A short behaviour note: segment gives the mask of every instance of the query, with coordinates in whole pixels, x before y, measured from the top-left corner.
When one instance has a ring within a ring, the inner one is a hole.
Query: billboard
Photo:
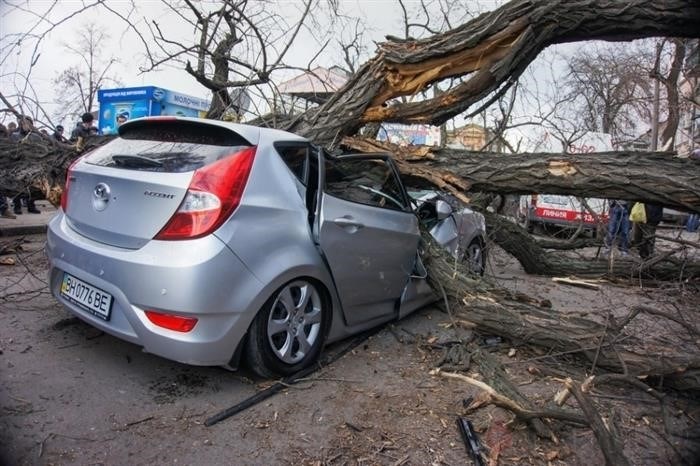
[[[190,117],[204,117],[209,108],[209,101],[196,97],[153,86],[98,90],[98,99],[100,106],[98,124],[102,134],[116,134],[120,124],[131,119],[149,116],[168,115]]]
[[[436,146],[440,144],[440,128],[429,125],[406,125],[389,123],[381,124],[380,130],[377,135],[377,139],[381,141],[386,141],[403,146],[408,145],[425,145]]]

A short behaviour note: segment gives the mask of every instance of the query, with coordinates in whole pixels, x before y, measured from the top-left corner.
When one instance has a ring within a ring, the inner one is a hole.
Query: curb
[[[41,234],[45,234],[47,231],[47,224],[41,225],[27,225],[9,226],[0,228],[0,237],[7,237],[28,235]]]

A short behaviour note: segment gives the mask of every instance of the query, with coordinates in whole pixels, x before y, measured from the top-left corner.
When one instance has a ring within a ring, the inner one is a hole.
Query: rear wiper
[[[162,167],[163,163],[157,160],[152,159],[144,156],[134,155],[112,155],[112,159],[116,165],[121,167],[138,168],[145,168]]]

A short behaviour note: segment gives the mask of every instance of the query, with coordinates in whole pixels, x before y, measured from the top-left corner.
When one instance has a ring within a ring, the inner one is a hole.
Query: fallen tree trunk
[[[422,146],[399,147],[393,144],[362,138],[344,138],[343,145],[349,148],[366,152],[383,151],[392,153],[398,161],[402,174],[424,179],[434,185],[454,193],[466,191],[506,194],[521,194],[542,193],[639,201],[700,213],[700,162],[690,159],[674,157],[668,153],[630,152],[606,152],[586,154],[553,154],[549,153],[515,154],[487,153]]]
[[[601,277],[603,276],[628,278],[639,277],[651,277],[662,280],[681,280],[700,276],[700,263],[696,262],[682,261],[668,256],[662,260],[644,262],[628,258],[618,257],[612,262],[602,259],[595,260],[575,259],[545,250],[525,229],[503,217],[495,214],[485,213],[488,234],[491,239],[508,253],[517,259],[523,267],[526,273],[549,276],[564,276],[568,275]]]
[[[689,329],[679,326],[679,331],[673,335],[679,339],[671,346],[666,339],[667,335],[635,335],[628,328],[631,321],[638,317],[641,310],[634,310],[624,318],[602,323],[574,314],[566,314],[548,307],[542,307],[538,301],[524,295],[510,292],[492,285],[485,281],[477,281],[470,278],[467,271],[428,239],[429,245],[425,260],[431,285],[436,289],[444,289],[452,308],[452,312],[459,318],[473,323],[483,333],[499,335],[519,342],[542,347],[554,354],[559,353],[580,356],[597,367],[613,372],[644,378],[659,378],[665,385],[680,389],[700,390],[700,356],[694,343],[700,334],[694,326]],[[683,335],[688,335],[686,348]]]

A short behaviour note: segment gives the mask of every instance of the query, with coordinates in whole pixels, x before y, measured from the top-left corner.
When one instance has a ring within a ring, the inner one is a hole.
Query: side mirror
[[[446,218],[452,214],[452,209],[450,205],[446,202],[442,200],[437,200],[436,205],[437,219],[440,221]]]

